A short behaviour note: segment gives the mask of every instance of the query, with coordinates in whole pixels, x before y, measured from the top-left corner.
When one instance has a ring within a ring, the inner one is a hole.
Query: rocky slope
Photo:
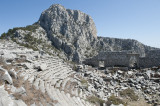
[[[10,38],[14,41],[24,46],[29,47],[47,52],[51,54],[57,55],[65,60],[67,60],[79,63],[85,59],[91,57],[95,55],[100,51],[111,51],[132,50],[139,53],[140,53],[141,56],[145,56],[145,53],[150,50],[156,48],[152,48],[148,46],[146,46],[139,42],[135,40],[127,39],[117,39],[113,38],[97,37],[96,28],[96,27],[92,18],[88,15],[80,11],[76,10],[65,9],[64,7],[58,4],[57,5],[53,5],[43,12],[42,13],[38,21],[34,24],[33,25],[21,28],[15,28],[11,30],[9,30],[7,34],[4,33],[1,38]]]
[[[50,56],[49,54],[38,52],[40,51],[35,51],[31,49],[28,49],[15,43],[15,42],[3,40],[0,40],[0,52],[1,56],[0,61],[0,106],[95,106],[95,105],[86,101],[87,98],[86,93],[81,90],[82,89],[77,88],[77,85],[80,85],[80,81],[78,80],[76,76],[76,72],[73,70],[57,56]]]
[[[65,62],[57,56],[52,56],[47,53],[38,52],[19,45],[14,42],[5,40],[0,40],[0,56],[1,54],[0,63],[0,106],[151,106],[151,104],[155,106],[160,106],[160,99],[159,101],[160,94],[160,83],[159,85],[160,77],[160,68],[157,67],[137,70],[133,69],[129,70],[126,68],[111,67],[105,70],[101,70],[85,65],[78,65],[77,69],[76,71],[70,68],[66,62]]]

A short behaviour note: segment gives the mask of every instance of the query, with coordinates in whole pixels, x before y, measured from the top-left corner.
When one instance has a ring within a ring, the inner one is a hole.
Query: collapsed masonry
[[[129,68],[137,67],[141,67],[145,68],[149,67],[158,66],[160,65],[160,50],[152,50],[148,52],[145,57],[139,57],[141,56],[137,53],[135,53],[131,51],[127,51],[111,52],[101,52],[96,56],[95,56],[92,58],[87,59],[82,63],[96,67],[111,67],[115,66],[122,67],[131,67]]]

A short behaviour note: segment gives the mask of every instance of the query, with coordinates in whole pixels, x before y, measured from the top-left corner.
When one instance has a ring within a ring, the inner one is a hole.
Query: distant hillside
[[[100,44],[105,52],[106,51],[108,50],[105,50],[105,48],[109,50],[110,51],[127,51],[129,50],[140,54],[140,56],[144,57],[147,52],[151,50],[158,49],[156,48],[145,45],[138,41],[133,39],[122,39],[116,38],[102,37],[98,37],[98,39],[100,43]]]

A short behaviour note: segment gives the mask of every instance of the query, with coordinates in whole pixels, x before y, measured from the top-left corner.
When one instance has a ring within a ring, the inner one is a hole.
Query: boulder
[[[3,75],[1,75],[1,79],[8,82],[9,84],[13,84],[13,81],[10,75],[7,70],[6,70],[1,67],[0,66],[0,71],[3,72]]]
[[[12,92],[21,94],[25,94],[26,92],[26,90],[22,87],[17,88],[13,86],[12,85],[11,90]]]
[[[35,64],[34,67],[34,69],[37,69],[37,71],[43,71],[47,69],[47,65],[44,63],[42,64],[38,65],[40,64]]]
[[[103,84],[103,79],[101,78],[99,78],[99,83],[102,84]]]
[[[7,71],[6,71],[4,75],[3,74],[2,79],[6,81],[10,84],[13,84],[13,81],[11,77]]]
[[[119,73],[117,74],[122,74],[124,72],[120,70],[116,71]]]
[[[17,74],[14,69],[9,70],[8,72],[12,78],[17,78]]]
[[[141,89],[141,86],[138,85],[134,86],[138,89]]]

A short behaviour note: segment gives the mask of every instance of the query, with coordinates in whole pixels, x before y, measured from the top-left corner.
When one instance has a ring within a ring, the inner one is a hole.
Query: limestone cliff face
[[[145,45],[140,42],[136,41],[138,40],[128,39],[120,39],[116,38],[102,37],[98,37],[98,44],[100,48],[101,46],[103,52],[104,51],[129,51],[127,50],[137,53],[139,53],[141,57],[144,57],[149,50],[150,50],[157,49],[149,46],[147,46]]]
[[[95,25],[92,19],[89,15],[86,14],[81,12],[82,11],[66,9],[62,6],[58,4],[57,5],[53,5],[48,9],[43,12],[40,17],[39,22],[42,27],[48,32],[52,34],[53,33],[60,33],[67,38],[73,38],[72,36],[76,37],[81,36],[85,36],[89,38],[92,38],[92,36],[96,38],[97,38],[97,34]]]
[[[9,30],[7,34],[7,36],[11,38],[15,41],[19,43],[24,45],[24,44],[30,47],[35,48],[44,51],[44,50],[52,54],[55,54],[60,56],[61,58],[79,63],[85,59],[96,55],[101,51],[114,51],[131,50],[135,52],[140,53],[141,56],[145,56],[146,52],[150,50],[155,49],[148,46],[146,46],[139,42],[135,40],[129,39],[122,39],[103,37],[97,37],[97,33],[95,25],[93,19],[88,15],[80,11],[76,10],[65,9],[64,7],[58,4],[50,6],[47,10],[43,11],[38,21],[34,24],[26,27],[20,28],[14,28],[13,30]]]
[[[42,13],[38,22],[42,28],[43,27],[45,29],[48,35],[48,37],[52,42],[52,43],[56,48],[61,49],[68,55],[68,57],[74,61],[78,62],[79,61],[84,57],[86,49],[89,48],[91,48],[91,43],[93,43],[97,38],[97,33],[95,25],[92,19],[89,15],[86,14],[81,12],[82,11],[66,9],[62,6],[57,4],[58,5],[53,5]]]

